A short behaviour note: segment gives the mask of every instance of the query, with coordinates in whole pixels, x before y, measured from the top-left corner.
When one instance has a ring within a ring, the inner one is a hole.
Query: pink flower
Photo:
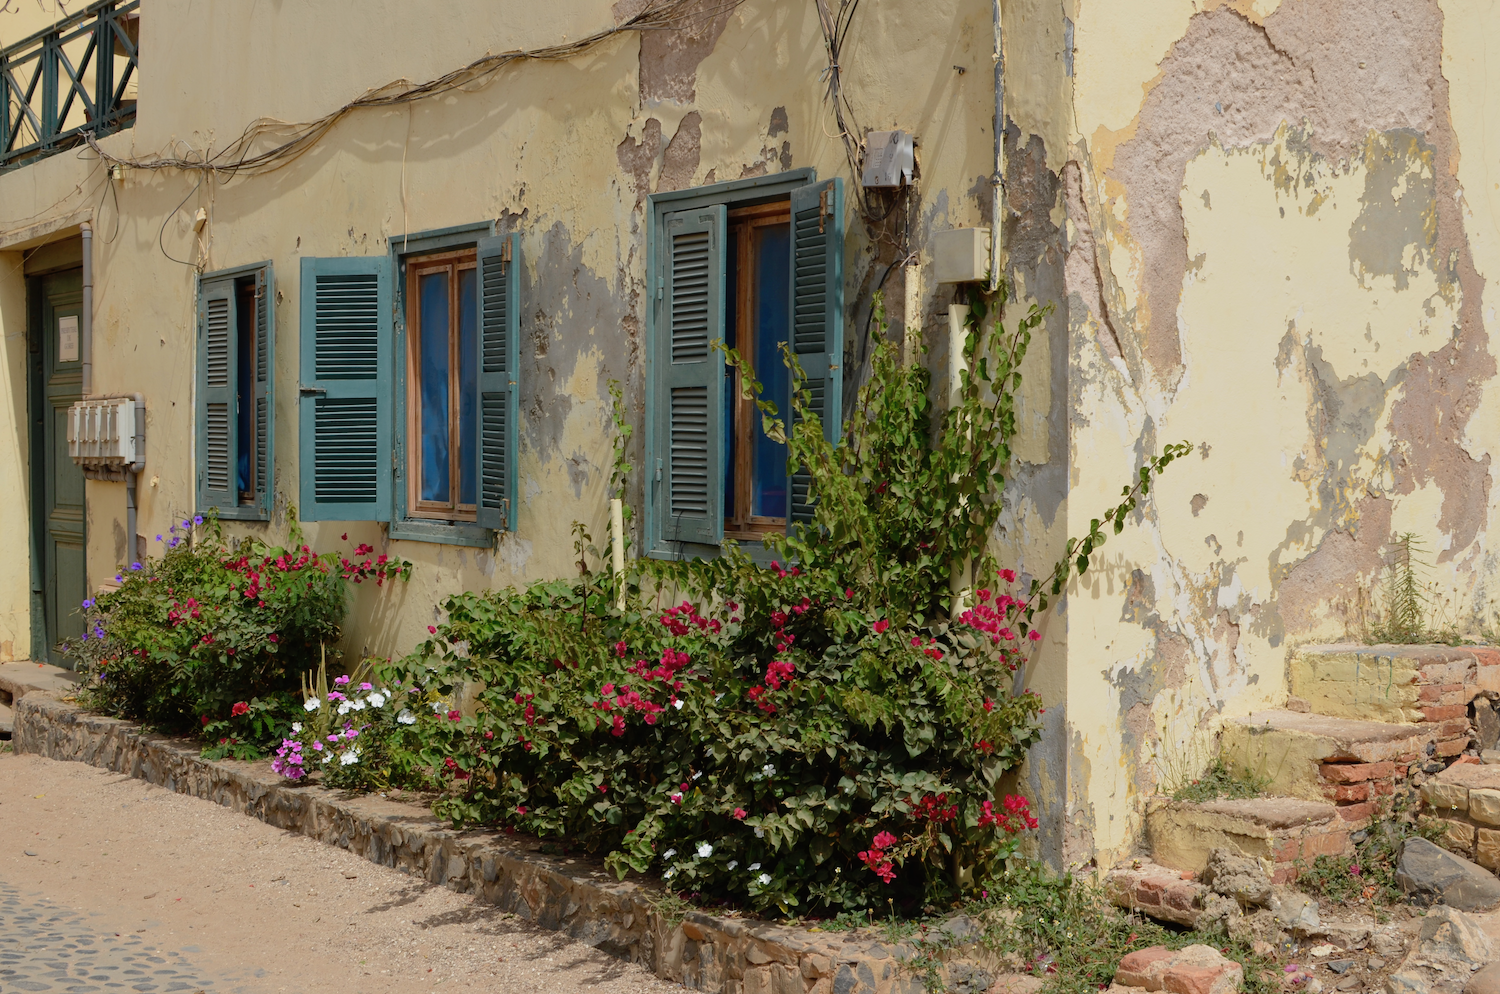
[[[745,809],[737,807],[733,812],[733,817],[737,820],[743,820],[747,817],[747,813]]]
[[[279,637],[276,633],[272,633],[267,636],[268,641],[272,643],[279,643]]]
[[[429,625],[428,628],[429,633],[435,634],[437,630],[435,626]]]
[[[893,834],[883,831],[875,836],[872,841],[872,845],[878,849],[885,849],[894,844],[897,840]]]
[[[623,641],[618,641],[614,646],[616,656],[622,658],[626,655],[627,649],[627,644]]]
[[[680,793],[674,793],[670,795],[670,800],[674,803],[680,805],[684,796]]]
[[[1031,641],[1035,642],[1040,640],[1041,636],[1038,630],[1033,629],[1027,633],[1027,638]]]
[[[874,623],[873,628],[874,633],[878,635],[882,634],[890,627],[890,622],[884,618]]]
[[[460,720],[462,716],[460,711],[455,709],[447,712],[447,717],[452,721],[456,722]]]
[[[249,710],[249,704],[242,701],[234,704],[231,711],[231,717],[237,717],[246,714]]]
[[[1002,569],[998,571],[999,576],[1008,583],[1014,582],[1016,578],[1016,574],[1014,570],[1006,569]]]

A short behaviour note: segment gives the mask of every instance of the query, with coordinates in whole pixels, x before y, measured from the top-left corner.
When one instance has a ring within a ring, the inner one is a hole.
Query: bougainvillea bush
[[[173,525],[169,534],[158,536],[161,554],[124,568],[116,578],[119,587],[84,602],[86,626],[83,636],[65,647],[86,676],[84,702],[90,707],[175,733],[192,732],[204,738],[214,754],[253,758],[275,741],[290,721],[299,682],[339,640],[350,584],[408,578],[411,564],[376,555],[362,544],[350,555],[312,552],[293,520],[290,543],[284,547],[269,546],[258,538],[226,539],[214,518],[194,517]]]
[[[1108,536],[1097,521],[1044,582],[999,569],[987,554],[1008,462],[1017,371],[1042,312],[1034,308],[1013,333],[995,332],[980,301],[971,310],[963,389],[935,426],[926,367],[902,362],[881,328],[873,338],[872,370],[837,446],[825,440],[792,356],[793,402],[789,432],[773,404],[759,399],[768,433],[789,443],[790,465],[806,471],[814,516],[766,543],[779,559],[767,569],[730,543],[713,561],[636,561],[623,576],[594,572],[587,535],[578,532],[579,578],[453,597],[445,601],[446,619],[402,665],[402,680],[450,692],[462,687],[476,705],[456,720],[424,724],[419,761],[443,786],[436,810],[459,824],[501,824],[601,855],[616,872],[651,871],[681,892],[807,915],[867,907],[917,909],[959,898],[993,879],[1035,821],[1026,799],[997,789],[1040,732],[1040,700],[1014,688],[1038,634],[1034,616]],[[1103,517],[1118,532],[1153,476],[1183,451],[1176,445],[1144,464],[1121,504]],[[961,573],[976,580],[968,602],[950,597],[950,578]],[[617,443],[615,488],[623,494],[625,427]],[[759,393],[753,371],[730,350],[750,393]]]

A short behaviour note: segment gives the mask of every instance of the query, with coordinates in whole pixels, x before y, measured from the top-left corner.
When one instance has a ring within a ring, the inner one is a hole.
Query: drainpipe
[[[1004,68],[1001,0],[992,0],[994,47],[993,57],[994,65],[994,172],[992,178],[992,211],[989,266],[990,270],[989,289],[992,294],[998,287],[1000,278],[1004,154],[1003,147],[1005,125],[1003,76]]]
[[[93,280],[92,239],[92,224],[86,220],[80,224],[82,247],[82,310],[80,336],[82,395],[87,399],[92,393],[92,348]]]
[[[127,558],[132,562],[139,561],[141,551],[137,544],[137,488],[139,473],[144,469],[145,459],[145,404],[143,395],[138,392],[132,395],[135,401],[135,461],[127,467],[125,473],[126,497]]]

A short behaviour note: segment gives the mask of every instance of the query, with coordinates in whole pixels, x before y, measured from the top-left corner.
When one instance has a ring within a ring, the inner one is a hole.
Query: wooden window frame
[[[740,541],[762,541],[767,535],[785,532],[787,518],[749,514],[753,501],[753,455],[754,419],[758,412],[755,401],[742,390],[742,374],[738,369],[728,368],[729,384],[734,400],[731,408],[735,449],[733,473],[734,513],[724,517],[724,538]],[[785,198],[767,203],[729,209],[727,214],[729,235],[736,243],[735,304],[735,347],[741,356],[752,359],[755,354],[756,304],[754,236],[756,229],[781,224],[790,225],[790,200]],[[786,499],[790,506],[790,488]]]
[[[459,502],[462,475],[461,456],[461,378],[463,358],[461,353],[459,274],[466,270],[477,270],[477,253],[474,247],[409,257],[405,258],[406,278],[406,321],[407,365],[406,412],[408,517],[434,520],[472,522],[477,520],[477,505]],[[421,420],[421,350],[422,332],[418,283],[421,276],[438,272],[449,273],[449,319],[448,338],[449,360],[449,503],[421,499],[422,449]]]

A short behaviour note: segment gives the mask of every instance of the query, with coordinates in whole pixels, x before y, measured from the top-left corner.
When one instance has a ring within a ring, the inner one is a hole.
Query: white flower
[[[294,722],[291,726],[291,731],[294,735],[296,734],[300,734],[302,730],[302,726],[300,722]]]
[[[366,709],[366,702],[362,699],[354,699],[354,700],[346,702],[350,708],[357,711]]]
[[[664,872],[662,876],[664,880],[672,878],[675,874],[675,869],[669,869]]]
[[[662,859],[669,859],[673,857],[676,853],[676,848],[670,848],[662,854]]]
[[[311,712],[319,709],[320,705],[320,701],[315,698],[305,699],[304,706],[305,711]]]
[[[762,769],[763,776],[769,777],[775,774],[775,768],[773,764],[765,764]]]
[[[360,756],[358,747],[352,747],[340,756],[340,764],[346,766],[356,764],[359,760]]]
[[[732,860],[728,863],[727,868],[732,871],[737,868],[738,864],[738,860]]]
[[[692,779],[695,780],[699,779],[703,775],[701,770],[693,774]]]
[[[757,862],[751,864],[748,868],[751,871],[753,871],[761,869],[761,863]]]
[[[416,717],[409,709],[403,709],[397,717],[397,721],[402,724],[408,725],[416,723]]]
[[[771,884],[772,879],[771,875],[767,873],[763,873],[758,877],[758,882],[763,886]]]
[[[673,701],[673,707],[678,710],[681,710],[685,702],[680,698]]]
[[[697,853],[697,858],[706,858],[712,855],[713,850],[713,846],[706,842],[698,844]]]
[[[387,699],[386,695],[380,692],[370,693],[367,699],[369,704],[373,707],[379,708],[385,704]]]
[[[321,753],[323,763],[328,763],[333,757],[333,753],[329,750],[324,749]]]
[[[754,829],[755,834],[757,838],[764,838],[764,834],[762,828],[757,825]]]
[[[340,703],[336,713],[339,715],[346,715],[351,709],[350,701],[346,700],[341,702]]]
[[[432,702],[432,709],[435,714],[441,714],[445,713],[447,709],[444,701]]]

